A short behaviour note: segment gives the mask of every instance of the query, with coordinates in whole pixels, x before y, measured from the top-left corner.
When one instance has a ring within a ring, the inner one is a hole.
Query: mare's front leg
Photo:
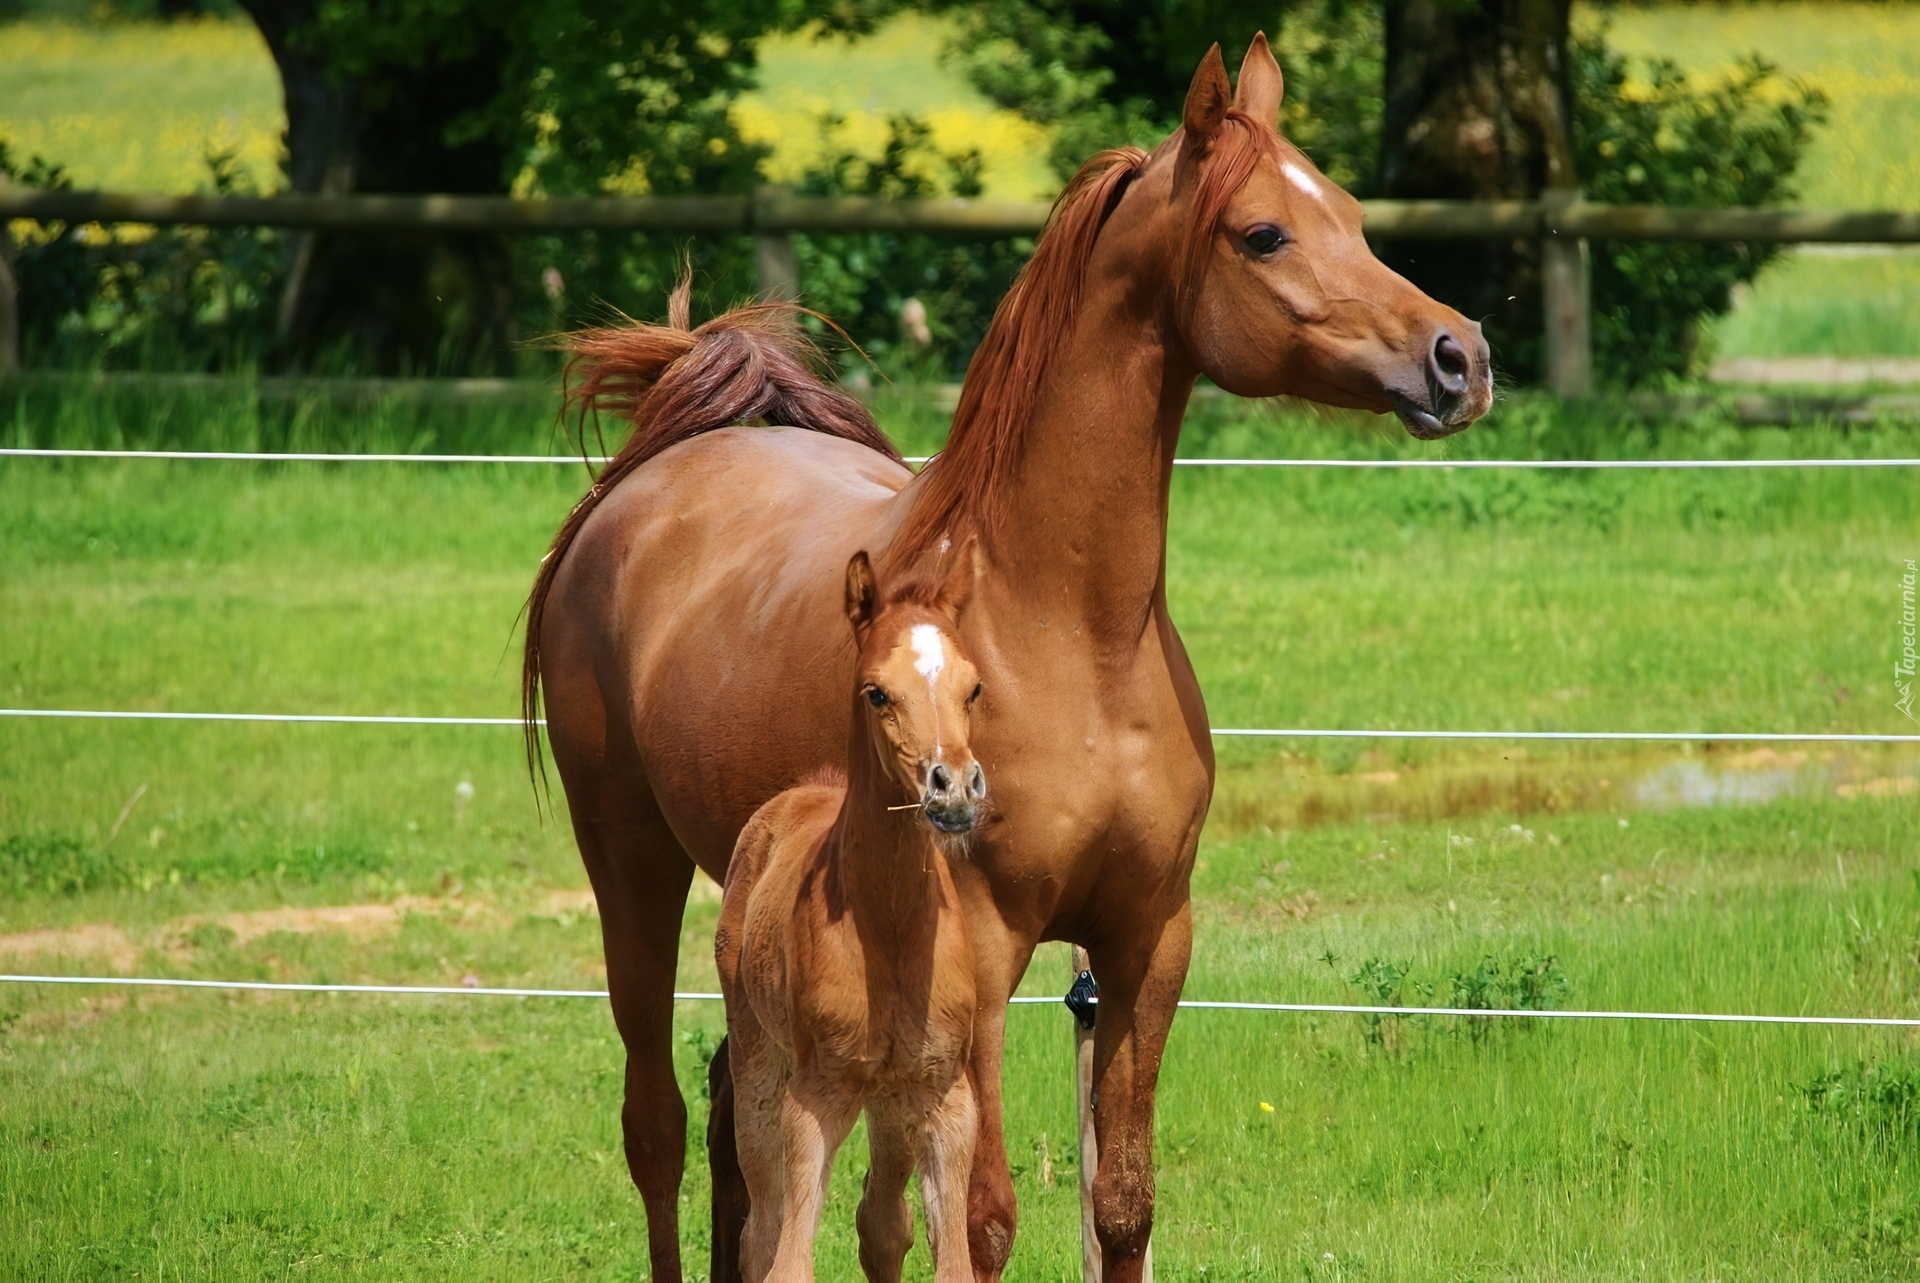
[[[1139,1283],[1152,1228],[1155,1192],[1152,1151],[1155,1093],[1164,1047],[1188,969],[1192,939],[1191,904],[1183,899],[1175,913],[1160,922],[1114,922],[1101,941],[1088,943],[1092,967],[1100,985],[1093,1068],[1094,1116],[1099,1157],[1092,1193],[1096,1235],[1103,1253],[1103,1283]]]
[[[930,1249],[934,1258],[936,1283],[970,1283],[974,1275],[970,1263],[968,1213],[968,1186],[979,1129],[979,1118],[969,1078],[964,1072],[957,1075],[945,1096],[927,1121],[921,1169],[923,1198]]]

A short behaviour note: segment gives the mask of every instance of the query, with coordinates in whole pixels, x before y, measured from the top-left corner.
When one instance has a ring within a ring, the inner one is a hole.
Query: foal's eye
[[[885,707],[889,701],[885,691],[877,687],[868,687],[866,694],[870,705],[876,709]]]
[[[972,690],[968,698],[969,704],[977,700],[983,690],[983,684],[977,682],[975,687]]]
[[[1285,235],[1278,227],[1263,224],[1252,229],[1245,235],[1245,242],[1254,253],[1264,256],[1273,252],[1286,241]]]

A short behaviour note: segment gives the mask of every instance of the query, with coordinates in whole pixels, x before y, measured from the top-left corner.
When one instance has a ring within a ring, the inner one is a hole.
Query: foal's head
[[[970,714],[981,689],[978,674],[958,639],[955,620],[971,591],[975,564],[970,552],[956,559],[958,569],[943,583],[917,579],[893,586],[882,596],[866,551],[855,553],[847,568],[845,605],[859,651],[855,700],[883,775],[895,781],[910,806],[917,804],[930,824],[945,834],[970,832],[980,814],[986,794],[985,775],[969,749]]]

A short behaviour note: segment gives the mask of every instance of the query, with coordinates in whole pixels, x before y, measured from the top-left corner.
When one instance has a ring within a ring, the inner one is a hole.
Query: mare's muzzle
[[[1442,327],[1430,340],[1423,360],[1422,379],[1424,399],[1398,391],[1389,393],[1396,412],[1413,437],[1429,440],[1454,434],[1485,413],[1491,402],[1491,367],[1489,350],[1478,324],[1468,324],[1458,333]]]
[[[963,766],[952,766],[937,761],[927,768],[922,787],[922,808],[930,823],[944,833],[966,833],[974,827],[987,791],[984,773],[978,763],[970,761]]]

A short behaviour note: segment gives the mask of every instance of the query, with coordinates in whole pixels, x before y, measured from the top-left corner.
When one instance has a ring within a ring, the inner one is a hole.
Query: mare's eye
[[[866,692],[869,703],[876,709],[885,707],[888,702],[888,696],[883,690],[877,687],[869,687]]]
[[[971,703],[979,698],[983,689],[983,684],[977,682],[970,694],[967,701]]]
[[[1285,234],[1275,226],[1263,224],[1252,229],[1245,235],[1245,242],[1254,253],[1264,256],[1273,252],[1286,241]]]

